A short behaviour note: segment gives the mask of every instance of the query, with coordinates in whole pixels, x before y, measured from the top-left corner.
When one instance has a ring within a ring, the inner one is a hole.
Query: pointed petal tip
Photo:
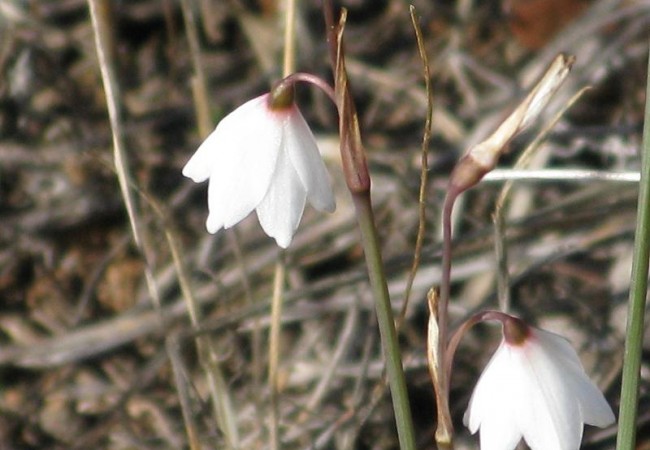
[[[278,246],[284,249],[288,248],[291,243],[297,227],[297,223],[290,222],[277,218],[269,219],[268,215],[269,211],[266,211],[263,207],[257,209],[258,217],[263,230],[267,235],[275,240]],[[299,222],[300,217],[298,217]]]
[[[209,214],[207,219],[206,222],[206,227],[207,231],[211,234],[215,234],[224,227],[223,223],[217,219],[215,218],[214,214]]]
[[[287,249],[291,243],[292,239],[292,237],[287,238],[285,237],[275,237],[276,244],[283,249]]]
[[[258,218],[262,227],[262,228],[267,235],[275,240],[277,245],[283,249],[287,249],[291,243],[295,230],[288,227],[286,223],[276,222],[264,220],[264,214],[260,215],[260,209],[258,209]]]
[[[310,204],[317,210],[322,212],[331,213],[335,212],[336,208],[336,203],[333,198],[327,199],[321,199],[315,202],[313,198],[309,198]]]
[[[616,418],[613,411],[607,403],[606,408],[602,408],[598,411],[592,410],[585,418],[585,423],[599,428],[604,428],[614,424],[616,422]]]
[[[191,179],[194,183],[200,183],[205,181],[209,178],[209,174],[205,172],[205,170],[201,171],[192,165],[191,167],[189,163],[182,169],[182,175],[187,178]]]
[[[466,410],[463,417],[463,425],[469,430],[471,434],[475,434],[478,429],[478,428],[477,424],[470,420],[471,412],[471,403]]]
[[[212,172],[212,168],[214,164],[215,158],[218,158],[217,145],[220,139],[217,129],[215,129],[200,145],[182,169],[182,174],[186,177],[192,179],[194,182],[199,183],[207,180],[210,176]]]

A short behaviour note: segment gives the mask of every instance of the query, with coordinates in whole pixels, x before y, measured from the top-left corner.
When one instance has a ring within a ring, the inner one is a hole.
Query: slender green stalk
[[[397,336],[394,323],[394,317],[390,301],[381,255],[370,198],[369,191],[357,193],[353,193],[353,198],[368,270],[371,287],[375,301],[376,311],[384,355],[386,363],[386,370],[391,392],[401,450],[412,450],[416,449],[408,396]]]
[[[341,10],[341,16],[336,24],[331,0],[323,0],[323,9],[327,31],[329,52],[335,80],[336,103],[339,116],[339,125],[341,157],[346,184],[352,196],[359,226],[372,290],[377,313],[377,317],[386,365],[386,370],[391,392],[399,441],[401,450],[415,450],[415,443],[412,420],[395,324],[384,271],[370,198],[370,188],[371,182],[360,133],[358,116],[349,85],[345,63],[345,55],[342,38],[347,14],[345,9]]]
[[[617,450],[631,450],[635,447],[636,435],[636,425],[638,410],[638,396],[640,367],[644,329],[644,315],[647,291],[648,261],[650,250],[650,61],[649,59],[643,140],[641,177],[639,189],[637,218],[628,315],[626,342],[625,348],[619,416],[619,432],[617,440]]]

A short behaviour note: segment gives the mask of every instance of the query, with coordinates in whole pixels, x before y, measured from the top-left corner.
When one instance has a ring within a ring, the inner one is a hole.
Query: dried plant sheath
[[[488,138],[469,149],[459,162],[453,172],[450,179],[450,190],[458,194],[468,189],[480,181],[484,175],[495,167],[499,157],[506,151],[508,143],[537,117],[566,78],[575,59],[576,58],[559,53],[544,75],[525,99],[501,125]]]
[[[429,309],[429,318],[427,332],[427,359],[430,376],[435,388],[441,385],[440,376],[450,369],[446,367],[441,369],[439,364],[451,363],[451,359],[445,360],[440,352],[442,348],[439,342],[440,337],[438,323],[438,305],[439,295],[436,289],[432,287],[427,294],[427,298]],[[437,409],[437,418],[438,424],[435,435],[435,439],[439,449],[447,448],[452,446],[453,425],[451,422],[449,414],[444,413],[449,410],[448,397],[448,392],[444,392],[440,389],[435,389],[435,392],[437,405],[443,405]]]
[[[337,106],[339,114],[339,129],[342,164],[347,185],[352,193],[368,192],[370,188],[370,179],[364,149],[361,140],[359,124],[356,108],[351,96],[347,74],[343,44],[343,33],[348,12],[344,8],[337,24],[334,21],[331,5],[324,5],[324,10],[328,32],[327,35],[330,57],[335,79],[335,93]]]

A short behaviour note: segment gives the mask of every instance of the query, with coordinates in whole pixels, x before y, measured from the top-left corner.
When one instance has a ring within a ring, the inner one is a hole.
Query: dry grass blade
[[[124,141],[124,127],[121,115],[120,93],[119,86],[114,70],[115,63],[114,59],[115,43],[113,39],[110,14],[110,2],[103,0],[87,0],[90,9],[96,46],[106,99],[111,127],[115,168],[120,188],[129,219],[134,240],[145,262],[144,274],[151,300],[156,308],[160,310],[160,298],[154,277],[151,256],[152,251],[148,237],[143,234],[144,229],[131,190],[131,176]]]
[[[428,175],[428,150],[431,133],[431,122],[433,114],[433,93],[431,87],[429,65],[421,30],[419,25],[415,7],[411,6],[410,11],[411,19],[415,33],[419,55],[422,62],[426,96],[427,100],[427,109],[422,141],[421,156],[420,188],[418,202],[419,206],[418,211],[418,228],[414,252],[413,261],[404,297],[404,301],[398,319],[398,324],[402,322],[406,314],[413,284],[420,261],[421,252],[426,229],[426,214]]]
[[[505,237],[506,230],[505,213],[504,207],[513,186],[513,181],[508,179],[502,188],[496,202],[493,217],[495,236],[495,254],[497,262],[497,288],[499,303],[499,309],[504,312],[509,312],[511,302],[509,284],[509,274],[507,252],[507,247]],[[519,157],[514,166],[514,170],[525,168],[531,160],[533,154],[539,147],[544,138],[559,121],[565,113],[589,88],[583,88],[573,96],[535,138]]]
[[[204,138],[209,134],[213,127],[210,112],[210,108],[208,100],[209,96],[201,52],[194,10],[194,5],[188,0],[182,0],[181,3],[186,30],[187,37],[194,71],[194,75],[192,79],[192,91],[199,131],[200,136]]]
[[[218,356],[219,352],[215,341],[208,336],[201,335],[196,337],[196,348],[207,382],[215,417],[221,431],[224,435],[224,445],[226,449],[236,449],[240,447],[240,439],[232,397],[223,375]],[[195,109],[199,126],[199,134],[205,138],[209,133],[212,127],[211,123],[207,84],[201,56],[197,27],[193,11],[193,5],[187,0],[182,0],[182,8],[194,70],[194,76],[192,82],[192,89]],[[196,330],[200,329],[202,318],[201,310],[190,283],[188,273],[185,267],[185,259],[175,236],[167,226],[165,232],[172,255],[182,293],[185,300],[192,327]],[[185,423],[188,430],[195,430],[194,419],[185,409],[189,399],[184,399],[182,403]],[[186,390],[178,386],[185,381],[178,376],[175,369],[175,378],[179,396],[185,395]]]
[[[114,69],[114,60],[115,44],[112,34],[112,27],[110,23],[110,3],[104,0],[88,0],[93,26],[95,41],[106,98],[113,140],[115,167],[120,187],[128,214],[135,242],[140,248],[141,242],[139,220],[135,211],[134,200],[130,190],[129,183],[130,172],[124,144],[124,138],[123,123],[120,112],[120,97],[119,88]]]

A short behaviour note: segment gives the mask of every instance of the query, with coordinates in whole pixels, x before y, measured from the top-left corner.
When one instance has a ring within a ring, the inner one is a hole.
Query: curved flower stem
[[[441,350],[445,348],[447,343],[446,334],[447,334],[448,310],[448,305],[450,298],[451,272],[452,242],[452,227],[451,222],[454,203],[458,195],[450,189],[444,199],[442,216],[443,224],[442,273],[441,277],[440,298],[438,305],[438,324],[441,338],[439,341]],[[439,353],[443,354],[443,350]]]
[[[448,188],[443,207],[443,241],[440,298],[437,305],[437,318],[438,338],[434,381],[439,418],[436,433],[436,440],[439,446],[451,446],[453,430],[448,404],[450,376],[445,369],[451,363],[447,361],[448,305],[450,298],[452,242],[451,215],[455,201],[461,193],[474,186],[489,172],[494,169],[501,154],[505,151],[508,143],[534,120],[566,77],[574,61],[575,57],[559,54],[544,75],[524,100],[499,126],[488,138],[469,149],[456,165],[450,177]]]
[[[333,88],[325,81],[321,78],[313,74],[304,72],[296,72],[287,76],[278,82],[274,87],[273,91],[281,90],[293,87],[294,84],[299,81],[309,83],[321,89],[331,100],[336,106],[337,102],[337,98]]]
[[[482,311],[472,316],[460,325],[453,334],[450,339],[444,355],[445,365],[443,368],[448,378],[451,373],[455,352],[463,336],[470,328],[479,323],[490,320],[504,323],[512,317],[502,311],[490,310]]]
[[[638,398],[640,367],[644,329],[644,315],[647,292],[648,262],[650,251],[650,59],[649,61],[644,126],[641,177],[638,200],[638,206],[630,296],[628,308],[628,317],[619,414],[619,432],[617,440],[617,450],[626,450],[634,448],[636,439],[636,426],[638,410]]]
[[[411,414],[398,341],[394,323],[394,317],[391,305],[384,271],[370,198],[369,191],[352,194],[361,235],[371,287],[375,301],[376,311],[386,366],[387,375],[390,386],[400,446],[401,450],[412,450],[416,449]]]

